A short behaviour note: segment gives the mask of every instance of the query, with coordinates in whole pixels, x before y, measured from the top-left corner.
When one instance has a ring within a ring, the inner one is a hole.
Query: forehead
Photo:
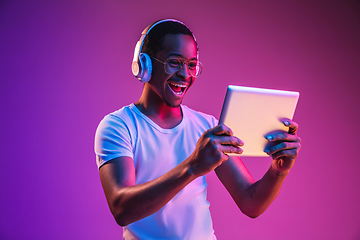
[[[197,49],[196,44],[194,40],[191,36],[182,34],[168,34],[164,37],[162,49],[158,54],[163,56],[164,57],[175,56],[177,55],[187,59],[193,59],[197,57]]]

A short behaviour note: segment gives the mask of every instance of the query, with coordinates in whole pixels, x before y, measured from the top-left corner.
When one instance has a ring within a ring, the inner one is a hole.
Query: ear
[[[142,82],[147,82],[151,79],[152,69],[152,63],[151,59],[149,55],[145,53],[141,53],[140,56],[139,60],[140,64],[140,73],[138,79]]]

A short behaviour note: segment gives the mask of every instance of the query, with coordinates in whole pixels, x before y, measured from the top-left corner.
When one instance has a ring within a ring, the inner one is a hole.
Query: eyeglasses
[[[188,69],[191,76],[196,78],[197,77],[202,73],[202,69],[203,69],[202,63],[196,60],[189,60],[182,58],[168,58],[165,63],[155,57],[149,56],[152,58],[163,64],[164,64],[164,68],[166,73],[171,75],[180,70],[183,66],[184,65],[186,65]]]

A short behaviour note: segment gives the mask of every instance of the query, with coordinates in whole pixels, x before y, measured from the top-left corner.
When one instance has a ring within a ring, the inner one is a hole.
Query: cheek
[[[154,71],[150,80],[149,83],[154,91],[155,91],[159,94],[162,92],[164,92],[167,86],[166,82],[168,79],[169,75],[162,73],[158,71]]]
[[[164,79],[168,78],[169,75],[165,72],[164,66],[163,64],[159,64],[153,63],[152,68],[152,78],[157,79]]]

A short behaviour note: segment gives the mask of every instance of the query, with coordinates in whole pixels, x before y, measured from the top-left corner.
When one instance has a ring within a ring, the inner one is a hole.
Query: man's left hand
[[[287,174],[294,164],[301,146],[301,139],[297,135],[298,124],[295,122],[289,119],[282,121],[285,126],[289,128],[288,132],[283,132],[285,131],[280,132],[272,133],[265,136],[265,137],[269,142],[268,146],[263,150],[269,155],[271,155],[272,159],[272,168],[275,173],[279,175]]]

